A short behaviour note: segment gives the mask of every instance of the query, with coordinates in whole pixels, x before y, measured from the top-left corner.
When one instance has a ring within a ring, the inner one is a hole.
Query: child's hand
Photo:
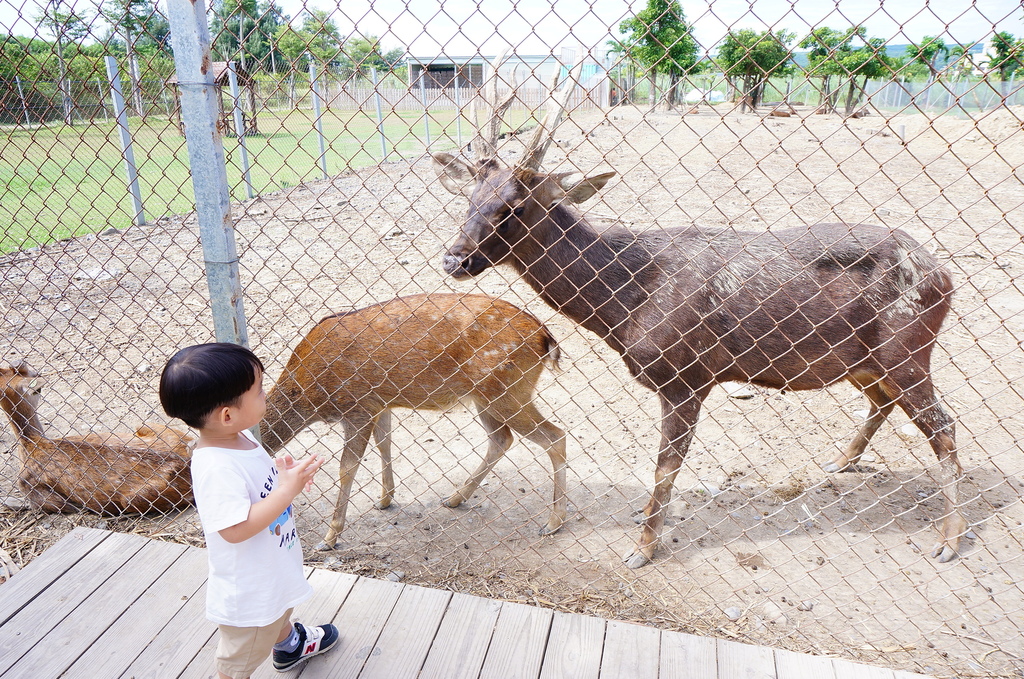
[[[312,489],[312,484],[315,473],[323,464],[324,459],[314,454],[296,461],[290,454],[285,454],[274,459],[279,473],[278,484],[285,489],[294,497],[304,490],[308,492]]]

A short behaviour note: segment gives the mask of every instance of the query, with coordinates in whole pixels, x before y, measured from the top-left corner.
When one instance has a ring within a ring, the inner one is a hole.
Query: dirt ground
[[[569,520],[558,534],[539,537],[553,485],[546,455],[518,441],[470,502],[454,511],[439,503],[479,462],[486,438],[470,412],[399,412],[395,419],[397,494],[393,509],[375,510],[379,457],[370,451],[356,480],[346,529],[335,552],[314,551],[333,507],[337,464],[320,475],[316,491],[298,502],[308,564],[716,636],[945,676],[1020,677],[1024,672],[1024,456],[1018,443],[1024,435],[1024,296],[1022,290],[1024,111],[1002,109],[975,120],[907,115],[843,120],[802,110],[790,118],[738,113],[724,106],[691,114],[626,108],[574,116],[561,126],[544,166],[549,170],[616,171],[621,175],[583,209],[594,225],[646,229],[689,223],[753,230],[782,228],[820,221],[869,222],[906,230],[947,263],[957,285],[955,304],[932,361],[938,389],[958,420],[963,510],[973,530],[960,559],[942,565],[929,557],[942,504],[934,455],[901,412],[879,431],[857,471],[829,476],[819,468],[847,444],[868,405],[845,384],[818,392],[781,393],[752,387],[732,396],[720,387],[708,399],[690,455],[681,471],[656,563],[633,571],[620,562],[640,533],[633,520],[652,486],[658,435],[656,399],[634,383],[613,351],[548,308],[510,269],[499,267],[468,283],[449,280],[438,265],[464,215],[466,201],[444,192],[425,157],[386,163],[233,206],[250,342],[275,377],[300,335],[322,316],[405,294],[439,291],[486,292],[526,306],[549,326],[563,348],[562,368],[543,378],[538,406],[569,433]],[[164,216],[151,225],[52,244],[0,259],[6,359],[24,358],[48,378],[41,415],[50,434],[133,429],[146,420],[164,421],[155,395],[161,366],[178,347],[213,339],[197,222],[190,216]],[[195,515],[108,519],[87,515],[46,516],[26,510],[14,485],[18,465],[14,438],[6,431],[0,443],[0,546],[21,566],[78,523],[203,544]],[[287,448],[334,456],[342,447],[341,429],[316,424]],[[514,159],[519,141],[512,138],[501,153]]]

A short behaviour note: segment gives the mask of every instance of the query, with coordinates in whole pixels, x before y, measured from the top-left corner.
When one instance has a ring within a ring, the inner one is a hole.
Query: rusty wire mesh
[[[216,73],[224,101],[222,122],[251,346],[268,365],[268,387],[304,333],[325,316],[417,293],[486,293],[514,303],[539,317],[562,347],[561,369],[541,377],[536,407],[567,433],[569,514],[559,532],[541,537],[554,482],[546,455],[519,437],[472,497],[458,510],[440,504],[480,462],[488,439],[470,409],[395,411],[394,443],[397,490],[392,508],[375,510],[380,478],[377,452],[368,451],[353,486],[346,527],[335,551],[314,551],[334,508],[343,428],[319,423],[302,430],[286,450],[318,452],[333,461],[298,505],[308,564],[375,575],[401,572],[411,582],[947,676],[1019,676],[1024,670],[1024,509],[1022,291],[1020,287],[1024,118],[1021,9],[1014,3],[878,10],[867,16],[828,14],[797,1],[785,13],[766,0],[740,14],[717,1],[684,6],[697,61],[653,79],[619,27],[640,13],[622,3],[560,4],[539,11],[516,4],[320,8],[310,3],[216,2],[209,14]],[[510,267],[497,267],[470,281],[453,281],[439,265],[465,219],[468,202],[441,190],[427,150],[457,153],[469,142],[482,87],[503,48],[512,55],[497,71],[500,93],[515,92],[496,153],[513,164],[543,110],[550,74],[583,63],[543,166],[548,171],[619,174],[583,211],[595,228],[651,231],[684,225],[763,232],[819,222],[873,223],[907,232],[953,275],[954,301],[931,360],[937,392],[955,419],[962,476],[958,509],[971,525],[958,560],[940,564],[929,555],[943,511],[940,470],[928,442],[897,407],[850,473],[829,474],[821,468],[843,450],[868,412],[864,395],[844,382],[812,391],[780,391],[731,382],[711,389],[675,486],[654,563],[634,570],[621,563],[640,535],[634,519],[653,489],[661,412],[655,395],[635,382],[615,350],[553,309]],[[14,1],[0,17],[0,108],[3,329],[7,362],[25,361],[41,374],[38,413],[45,437],[80,437],[166,426],[156,389],[162,365],[179,347],[214,339],[166,19],[160,4]],[[58,469],[46,444],[5,433],[0,459],[2,550],[22,565],[77,523],[202,544],[202,532],[192,509],[123,516],[45,512],[30,504],[34,463],[85,495],[122,470]],[[131,204],[104,57],[118,62],[144,217]],[[755,59],[764,38],[798,64],[786,73]],[[235,128],[227,61],[237,65],[242,126]],[[906,44],[925,45],[922,59],[907,58]],[[799,43],[816,32],[818,52]],[[312,62],[321,94],[309,83]]]

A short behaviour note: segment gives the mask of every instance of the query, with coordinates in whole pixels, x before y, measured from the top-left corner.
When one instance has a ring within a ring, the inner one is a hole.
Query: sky
[[[558,53],[560,47],[604,48],[609,40],[619,37],[618,24],[646,6],[646,0],[467,0],[276,0],[284,12],[296,18],[305,7],[328,10],[343,36],[355,33],[380,37],[385,51],[402,46],[415,56],[493,54],[509,46],[522,55]],[[947,44],[980,42],[995,31],[1005,31],[1024,38],[1024,11],[1020,0],[715,0],[679,0],[700,44],[706,49],[718,43],[730,29],[789,30],[802,39],[813,27],[827,26],[840,29],[859,23],[867,27],[868,35],[896,45],[919,41],[924,36],[941,36]],[[47,0],[0,0],[0,32],[32,36],[37,29],[32,19]],[[92,7],[100,0],[60,0],[67,6]]]

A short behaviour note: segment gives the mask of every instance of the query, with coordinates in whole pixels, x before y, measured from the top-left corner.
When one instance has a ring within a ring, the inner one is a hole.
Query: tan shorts
[[[276,621],[264,627],[234,627],[223,625],[218,626],[220,634],[216,654],[216,670],[234,679],[246,679],[271,655],[273,647],[277,642],[285,625],[289,623],[293,609],[289,609]]]

